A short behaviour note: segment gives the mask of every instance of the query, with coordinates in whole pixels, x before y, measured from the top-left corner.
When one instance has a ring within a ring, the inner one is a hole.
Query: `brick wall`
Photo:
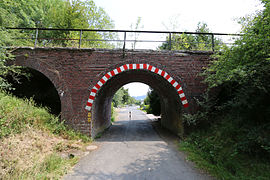
[[[16,57],[14,63],[18,65],[29,67],[39,71],[49,78],[56,88],[59,94],[61,101],[61,117],[66,120],[67,124],[84,133],[90,135],[95,135],[91,131],[91,125],[87,120],[87,113],[85,106],[88,99],[90,89],[108,72],[124,64],[139,63],[147,63],[165,71],[177,81],[181,84],[188,100],[190,105],[185,111],[190,112],[197,111],[193,101],[193,97],[197,97],[203,93],[206,87],[205,85],[201,83],[202,79],[199,75],[209,62],[211,52],[192,52],[158,51],[127,51],[124,56],[122,50],[105,50],[83,49],[61,48],[18,48],[12,52]],[[163,86],[158,77],[152,76],[148,73],[143,73],[135,71],[128,73],[129,80],[120,76],[113,81],[107,86],[107,90],[104,89],[99,93],[108,91],[114,93],[117,89],[119,84],[120,87],[126,83],[133,81],[138,81],[143,82],[160,89],[160,91],[174,92],[164,83],[164,87],[158,87]],[[105,100],[110,103],[111,97],[104,95],[105,93],[96,101],[103,101],[103,105]],[[92,111],[99,109],[106,106],[100,106],[96,103]],[[108,117],[103,116],[99,118],[93,117],[96,122]],[[92,112],[94,116],[98,112]],[[177,105],[182,106],[179,102]],[[162,106],[167,106],[167,103]],[[168,95],[166,92],[164,96]],[[108,90],[109,86],[111,90]],[[174,94],[172,97],[175,98]]]

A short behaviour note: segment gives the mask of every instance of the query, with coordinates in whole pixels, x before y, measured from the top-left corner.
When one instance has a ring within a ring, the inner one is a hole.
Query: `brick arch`
[[[42,74],[50,80],[50,81],[54,86],[59,96],[61,104],[61,119],[64,120],[68,119],[70,117],[74,116],[73,107],[70,90],[69,89],[65,82],[64,78],[62,76],[61,71],[58,70],[54,65],[54,63],[49,61],[49,63],[45,61],[41,61],[41,60],[35,58],[35,56],[30,56],[30,58],[26,57],[25,54],[32,54],[28,52],[22,55],[17,53],[15,61],[11,61],[8,63],[23,67],[32,69]]]
[[[114,76],[125,71],[132,70],[144,70],[149,71],[161,76],[162,77],[168,81],[175,89],[179,95],[179,97],[184,107],[188,107],[188,102],[186,97],[180,84],[173,79],[168,73],[160,69],[148,64],[127,64],[120,66],[105,74],[91,90],[85,109],[89,111],[91,110],[96,95],[99,89],[110,79]]]

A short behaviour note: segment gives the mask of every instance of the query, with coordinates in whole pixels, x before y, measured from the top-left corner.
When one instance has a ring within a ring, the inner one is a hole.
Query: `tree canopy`
[[[169,36],[166,37],[166,42],[162,44],[159,48],[159,49],[164,50],[169,50],[171,47],[171,50],[212,50],[212,37],[211,35],[197,34],[188,34],[185,33],[181,34],[172,34],[171,39],[171,45],[170,43]],[[195,32],[200,33],[209,33],[211,32],[206,23],[199,22],[197,25],[197,30],[196,28]],[[214,43],[217,45],[221,43],[221,40],[214,38]]]
[[[17,27],[38,28],[42,28],[81,29],[110,29],[114,27],[113,22],[104,10],[96,6],[92,0],[74,0],[70,1],[62,0],[4,0],[0,2],[0,25],[3,27]],[[72,31],[41,31],[38,36],[44,39],[39,40],[40,45],[46,45],[50,43],[54,45],[60,44],[62,46],[77,46],[78,42],[69,41],[65,41],[65,39],[80,39],[80,32]],[[99,47],[101,48],[113,46],[105,42],[97,41],[87,41],[87,39],[102,39],[112,37],[114,34],[91,32],[85,32],[81,35],[83,40],[82,46],[89,47]],[[8,32],[13,34],[14,37],[19,38],[17,37],[31,38],[35,37],[35,31],[21,31],[9,30]],[[20,40],[19,45],[26,45],[33,44],[33,40]],[[49,40],[49,38],[59,39],[57,40]]]
[[[128,90],[123,87],[121,87],[115,94],[112,101],[114,106],[114,107],[118,107],[123,105],[127,105],[138,104],[141,103],[135,99],[136,98],[130,96]]]
[[[150,88],[147,94],[147,96],[144,100],[144,105],[146,105],[146,112],[149,114],[153,114],[157,116],[159,116],[161,113],[161,109],[160,98],[158,94],[154,89]]]
[[[6,27],[41,28],[70,28],[83,29],[81,28],[100,29],[110,29],[114,27],[113,22],[104,10],[96,6],[92,0],[74,0],[70,1],[64,0],[1,0],[0,3],[0,75],[1,73],[0,82],[0,87],[6,87],[8,86],[3,77],[8,71],[15,71],[14,67],[8,67],[4,65],[7,58],[11,59],[11,54],[9,54],[5,47],[16,46],[33,46],[36,33],[35,31],[25,30],[15,30],[5,29]],[[80,32],[70,31],[41,31],[38,35],[41,39],[37,42],[39,46],[67,46],[78,47],[78,41],[69,41],[65,39],[80,39]],[[90,48],[92,47],[101,48],[114,46],[106,42],[96,41],[89,41],[86,39],[105,39],[114,36],[114,34],[91,32],[85,32],[81,34],[83,40],[81,46]]]

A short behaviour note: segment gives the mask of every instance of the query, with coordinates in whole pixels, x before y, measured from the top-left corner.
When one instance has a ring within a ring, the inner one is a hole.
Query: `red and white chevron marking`
[[[94,100],[98,90],[111,78],[116,75],[124,71],[131,70],[136,70],[140,69],[143,70],[147,70],[157,74],[161,76],[167,80],[176,90],[178,93],[182,103],[184,107],[188,107],[188,102],[186,98],[182,88],[180,84],[175,81],[169,74],[162,70],[148,64],[126,64],[109,72],[102,77],[98,82],[91,90],[89,98],[86,106],[85,109],[89,111],[91,110],[93,103]]]

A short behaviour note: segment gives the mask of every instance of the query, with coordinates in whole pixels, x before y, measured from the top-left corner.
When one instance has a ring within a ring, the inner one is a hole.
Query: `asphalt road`
[[[118,114],[118,120],[103,134],[101,138],[97,139],[95,143],[99,148],[88,155],[82,158],[77,165],[73,168],[72,172],[64,177],[65,180],[84,180],[88,179],[93,180],[190,180],[213,179],[208,176],[200,172],[193,167],[192,164],[186,162],[184,156],[179,153],[176,148],[172,147],[157,134],[153,128],[147,116],[142,111],[138,110],[134,107],[127,107],[120,110]],[[131,111],[131,120],[129,117],[129,111]]]

